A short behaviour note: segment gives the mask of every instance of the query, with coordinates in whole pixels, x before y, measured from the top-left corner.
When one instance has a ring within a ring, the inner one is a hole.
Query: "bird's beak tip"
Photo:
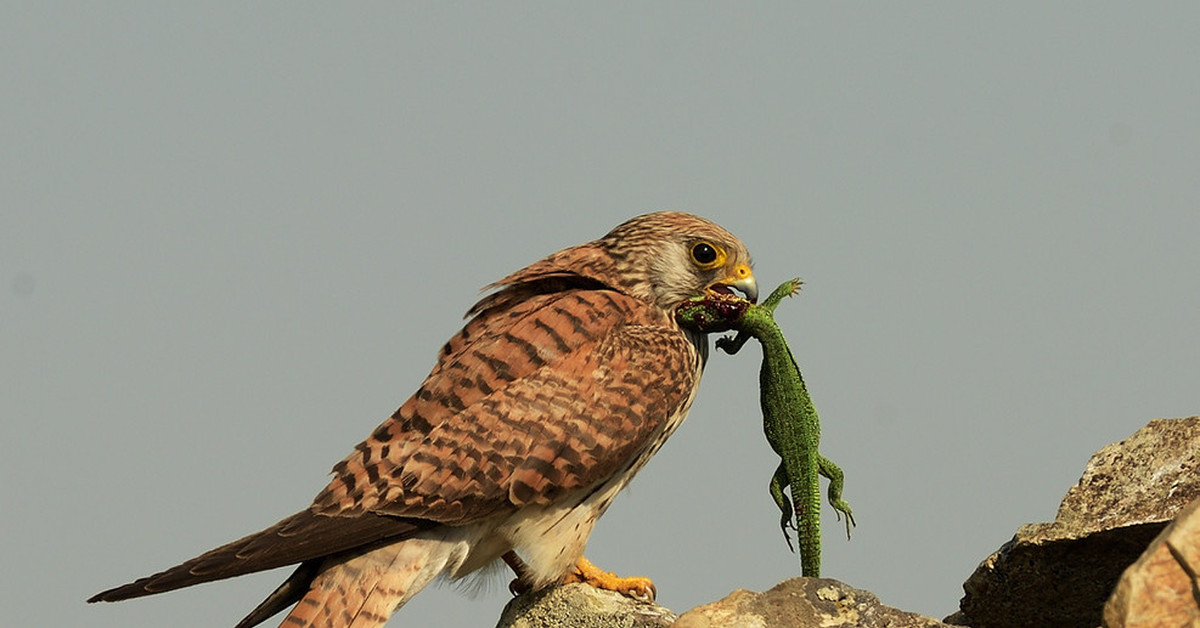
[[[757,303],[758,297],[758,288],[755,280],[752,276],[750,277],[733,283],[732,286],[742,292],[751,303]]]
[[[759,293],[756,281],[752,275],[746,275],[730,280],[721,281],[709,287],[709,291],[729,295],[733,295],[735,291],[752,303],[757,303]]]

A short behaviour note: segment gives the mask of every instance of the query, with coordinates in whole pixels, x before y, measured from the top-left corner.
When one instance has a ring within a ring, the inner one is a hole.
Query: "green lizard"
[[[734,295],[712,294],[685,302],[675,313],[681,325],[702,332],[737,330],[737,336],[717,339],[716,346],[731,355],[737,353],[750,337],[758,339],[763,349],[763,359],[760,371],[760,398],[767,441],[782,461],[770,480],[770,493],[782,513],[780,525],[790,549],[789,526],[796,529],[800,548],[802,572],[805,577],[818,577],[820,569],[820,499],[819,474],[829,479],[828,499],[839,519],[845,513],[847,534],[855,523],[850,506],[841,498],[843,474],[839,467],[819,453],[819,419],[805,387],[800,371],[781,331],[773,317],[774,311],[783,298],[797,293],[801,282],[795,278],[782,284],[759,306]],[[790,487],[792,498],[790,502],[784,490]]]

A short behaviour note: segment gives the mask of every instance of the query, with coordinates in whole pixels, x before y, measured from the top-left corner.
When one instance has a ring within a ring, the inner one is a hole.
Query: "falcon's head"
[[[731,294],[736,291],[752,301],[757,300],[758,292],[747,249],[735,236],[711,221],[682,212],[658,212],[635,217],[623,223],[598,240],[559,251],[489,286],[503,289],[484,298],[468,312],[468,317],[491,307],[501,306],[525,295],[559,290],[578,285],[615,289],[670,312],[686,300],[711,293]]]
[[[751,301],[757,301],[758,292],[749,252],[739,239],[718,225],[703,218],[680,212],[659,212],[636,217],[618,226],[598,242],[604,246],[611,257],[622,288],[630,294],[649,301],[665,310],[672,311],[685,300],[710,293],[732,294],[736,291]]]

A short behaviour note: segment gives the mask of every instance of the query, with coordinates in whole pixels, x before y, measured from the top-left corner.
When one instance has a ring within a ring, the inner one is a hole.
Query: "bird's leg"
[[[564,579],[564,583],[571,583],[578,582],[585,583],[600,589],[615,591],[624,595],[645,601],[654,601],[657,592],[656,588],[650,579],[642,577],[620,577],[613,573],[604,571],[593,564],[586,558],[581,556],[577,561],[575,567]]]
[[[531,590],[532,586],[529,567],[524,562],[513,550],[510,550],[503,554],[502,558],[507,565],[513,570],[517,577],[510,582],[509,587],[510,592],[515,596],[523,594]]]

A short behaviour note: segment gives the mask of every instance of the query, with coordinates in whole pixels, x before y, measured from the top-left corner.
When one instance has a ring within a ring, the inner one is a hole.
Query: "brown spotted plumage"
[[[293,575],[237,626],[248,628],[293,605],[282,626],[334,628],[382,626],[393,611],[439,574],[458,579],[503,557],[518,573],[517,590],[535,589],[566,580],[582,580],[636,594],[654,594],[648,580],[620,580],[594,568],[581,556],[594,522],[685,417],[695,394],[707,351],[707,338],[678,328],[673,309],[689,297],[736,288],[754,298],[756,291],[747,250],[734,236],[709,221],[683,213],[663,212],[633,218],[598,240],[555,253],[495,283],[493,291],[470,310],[467,325],[444,345],[432,372],[408,401],[333,469],[334,478],[307,509],[263,531],[211,551],[171,569],[98,594],[89,601],[122,600],[290,564],[300,564]]]

